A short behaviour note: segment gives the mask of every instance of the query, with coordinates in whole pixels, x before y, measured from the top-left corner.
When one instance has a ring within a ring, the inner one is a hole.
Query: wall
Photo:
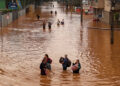
[[[22,9],[24,10],[10,12],[5,14],[3,14],[1,15],[0,13],[0,23],[2,23],[2,27],[4,27],[11,23],[12,22],[17,19],[21,16],[25,15],[25,9]],[[0,24],[0,26],[1,26],[1,25]]]
[[[18,17],[24,15],[26,11],[25,10],[24,8],[22,11],[21,9],[18,13]]]
[[[3,27],[6,26],[12,22],[12,13],[8,13],[3,15],[2,16],[2,25]],[[4,21],[3,22],[3,20],[4,20]]]
[[[108,12],[110,12],[111,8],[111,4],[110,0],[105,0],[105,5],[104,10]]]
[[[104,8],[104,0],[99,0],[96,2],[95,0],[92,5],[94,9],[95,8]]]
[[[24,9],[18,11],[9,12],[9,13],[3,14],[2,15],[0,14],[0,25],[2,21],[2,27],[6,26],[15,20],[18,19],[20,16],[22,16],[26,14],[26,10],[29,9],[29,11],[34,12],[35,11],[35,6],[34,5],[30,5]],[[7,19],[7,16],[9,16],[9,19]],[[1,25],[0,26],[1,26]]]
[[[107,24],[110,24],[110,12],[106,11],[103,11],[102,23],[103,22]]]

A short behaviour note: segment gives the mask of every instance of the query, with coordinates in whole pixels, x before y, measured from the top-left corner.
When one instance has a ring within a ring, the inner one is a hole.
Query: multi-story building
[[[93,11],[94,15],[94,19],[97,19],[99,16],[100,21],[103,15],[104,5],[104,0],[91,0],[92,3],[91,4],[93,8],[94,12]]]
[[[90,0],[92,1],[92,5],[94,9],[94,18],[98,18],[103,22],[108,23],[106,24],[110,24],[111,18],[112,2],[111,4],[111,1],[113,0]],[[119,17],[120,13],[120,0],[115,0],[116,2],[115,1],[115,6],[113,10],[115,11],[113,11],[114,13],[114,21],[118,20],[117,21],[117,22],[120,21],[119,18],[120,20],[120,15]]]

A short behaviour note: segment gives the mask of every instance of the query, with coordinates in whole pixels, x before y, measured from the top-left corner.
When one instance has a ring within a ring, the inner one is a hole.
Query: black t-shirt
[[[46,70],[46,65],[43,63],[41,63],[40,66],[41,71],[41,75],[46,75],[45,68]]]

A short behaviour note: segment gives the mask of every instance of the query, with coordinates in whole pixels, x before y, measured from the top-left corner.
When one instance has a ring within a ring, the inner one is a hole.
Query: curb
[[[109,28],[104,28],[100,27],[102,28],[98,27],[86,27],[89,29],[94,29],[105,30],[112,30]],[[112,28],[115,30],[120,30],[120,28]]]

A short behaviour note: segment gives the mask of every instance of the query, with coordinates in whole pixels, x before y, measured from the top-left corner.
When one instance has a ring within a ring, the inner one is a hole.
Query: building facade
[[[111,20],[111,14],[112,4],[111,0],[92,0],[91,3],[92,1],[92,5],[94,9],[94,18],[99,18],[99,20],[105,23],[110,24]],[[115,23],[120,22],[120,0],[115,0],[116,2],[115,1],[115,6],[113,10],[114,21]]]

